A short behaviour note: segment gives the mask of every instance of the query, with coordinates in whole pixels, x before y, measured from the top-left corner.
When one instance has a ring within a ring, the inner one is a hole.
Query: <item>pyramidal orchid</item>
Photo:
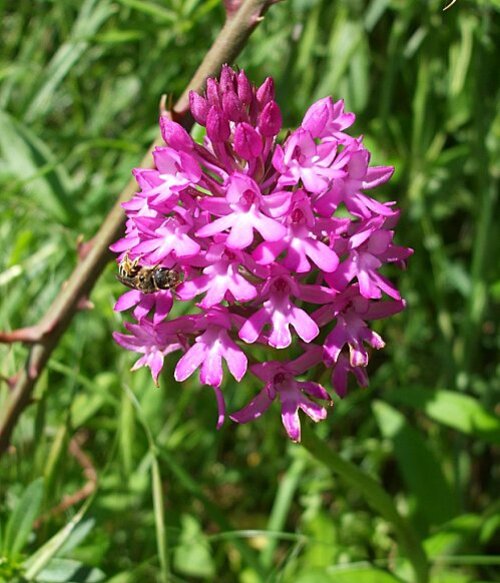
[[[174,375],[178,382],[198,373],[200,382],[213,388],[218,406],[218,427],[225,421],[226,409],[222,390],[226,373],[232,375],[231,387],[249,374],[255,376],[262,387],[244,408],[229,415],[232,420],[243,424],[259,417],[275,402],[280,404],[284,427],[292,441],[300,441],[299,410],[316,422],[325,418],[331,398],[327,388],[305,376],[312,369],[318,379],[327,368],[332,388],[340,397],[345,396],[350,373],[360,386],[367,386],[368,347],[379,350],[385,343],[370,327],[370,322],[399,312],[406,306],[394,284],[380,272],[387,262],[402,267],[413,251],[393,244],[394,230],[399,214],[393,202],[377,202],[367,192],[389,180],[394,168],[370,165],[370,153],[359,138],[351,137],[344,131],[354,123],[354,114],[344,112],[344,102],[325,97],[310,106],[300,126],[278,143],[282,120],[271,77],[256,89],[244,74],[224,65],[219,79],[208,79],[205,94],[190,94],[190,112],[197,123],[206,129],[203,144],[196,143],[182,126],[163,115],[159,122],[165,145],[153,151],[155,169],[135,169],[138,191],[124,206],[127,219],[125,236],[111,246],[119,262],[129,261],[138,268],[176,270],[184,280],[174,289],[161,289],[145,294],[139,286],[121,295],[114,308],[118,311],[132,310],[134,322],[124,325],[130,334],[114,333],[118,344],[141,355],[133,368],[148,366],[156,383],[166,357],[178,357]],[[169,318],[174,302],[197,302],[190,315]],[[268,347],[269,359],[255,358],[266,350],[253,351],[254,346]],[[276,361],[277,350],[284,352]]]

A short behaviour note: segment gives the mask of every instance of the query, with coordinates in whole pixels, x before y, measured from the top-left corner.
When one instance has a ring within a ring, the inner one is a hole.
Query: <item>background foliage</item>
[[[417,529],[432,562],[432,583],[468,583],[498,580],[500,511],[498,454],[500,439],[498,304],[500,288],[497,187],[500,122],[495,106],[498,101],[498,0],[460,0],[444,14],[439,0],[289,0],[272,7],[238,62],[256,83],[273,74],[286,125],[295,126],[312,100],[329,94],[346,100],[347,109],[358,113],[355,131],[363,134],[377,164],[394,163],[397,174],[379,196],[397,200],[403,210],[398,242],[416,249],[407,272],[397,276],[410,308],[380,326],[388,347],[372,357],[370,389],[352,391],[316,431],[337,451],[379,480]],[[389,524],[367,506],[359,494],[311,458],[300,446],[287,444],[276,408],[250,427],[228,424],[216,432],[214,398],[193,379],[178,386],[168,365],[157,390],[146,371],[128,372],[134,356],[119,350],[110,337],[122,320],[111,308],[121,289],[111,265],[92,292],[95,310],[78,315],[48,364],[34,402],[18,425],[10,451],[0,461],[0,581],[16,581],[54,542],[57,532],[66,541],[46,568],[29,580],[129,583],[161,581],[170,562],[174,581],[334,583],[394,582],[408,573]],[[0,67],[0,328],[6,330],[36,322],[75,265],[78,235],[91,238],[154,135],[160,94],[179,95],[224,19],[219,0],[22,0],[0,3],[2,47]],[[0,346],[1,375],[8,378],[23,364],[26,351],[21,345]],[[93,480],[94,470],[99,484],[82,519],[79,503],[61,510],[59,503]],[[258,389],[255,380],[237,386],[230,380],[224,390],[233,411]],[[5,382],[0,387],[0,407],[9,389]]]

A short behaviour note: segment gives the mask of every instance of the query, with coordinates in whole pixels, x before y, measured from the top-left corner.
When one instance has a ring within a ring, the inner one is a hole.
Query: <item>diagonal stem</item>
[[[18,375],[14,386],[9,393],[0,418],[0,456],[9,445],[11,435],[20,416],[26,407],[30,404],[32,392],[47,361],[78,310],[78,305],[81,299],[88,295],[111,257],[107,247],[121,235],[124,223],[124,215],[121,203],[127,200],[134,194],[136,187],[135,181],[131,180],[120,194],[116,202],[93,239],[90,249],[81,262],[76,266],[67,283],[52,303],[39,325],[34,327],[45,332],[31,344],[26,363]],[[254,29],[262,19],[264,13],[275,0],[245,0],[235,13],[229,13],[224,26],[182,95],[173,108],[172,116],[187,129],[191,128],[193,122],[188,112],[190,90],[202,91],[207,77],[216,75],[224,62],[232,62],[242,49]],[[141,164],[145,168],[151,167],[152,159],[151,153],[153,148],[162,142],[158,136],[151,146]]]

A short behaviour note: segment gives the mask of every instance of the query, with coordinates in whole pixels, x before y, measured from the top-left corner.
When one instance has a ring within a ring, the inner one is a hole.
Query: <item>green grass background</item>
[[[328,95],[345,99],[347,109],[358,114],[353,132],[364,135],[375,164],[395,164],[397,174],[378,196],[397,201],[403,212],[396,240],[416,250],[405,273],[392,273],[410,304],[406,312],[378,325],[388,347],[370,358],[370,389],[352,391],[316,430],[329,446],[379,481],[415,527],[431,560],[431,583],[466,583],[499,581],[500,506],[498,453],[500,442],[499,355],[500,247],[497,187],[499,168],[499,0],[459,0],[445,13],[439,0],[288,0],[272,7],[236,63],[257,83],[272,74],[286,126],[295,127],[312,100]],[[95,309],[78,315],[50,360],[37,388],[34,402],[19,422],[10,451],[0,461],[0,581],[18,582],[38,549],[49,553],[51,537],[73,521],[79,524],[43,571],[30,581],[138,583],[164,581],[323,583],[390,583],[411,577],[391,527],[357,492],[285,438],[277,406],[249,427],[229,423],[215,431],[215,399],[194,377],[181,385],[173,380],[173,362],[168,361],[157,389],[146,371],[128,372],[135,356],[118,348],[110,336],[123,322],[111,307],[122,289],[110,264],[91,294]],[[155,134],[160,94],[179,96],[224,20],[219,0],[23,0],[1,3],[0,122],[0,329],[7,330],[37,322],[76,264],[77,236],[92,237]],[[100,480],[83,518],[77,513],[82,503],[50,515],[64,497],[80,489],[86,480],[81,464],[67,446],[76,435]],[[3,378],[14,374],[23,363],[27,352],[21,345],[0,345],[0,365]],[[251,377],[239,386],[231,378],[224,387],[230,409],[237,409],[259,388]],[[5,382],[0,385],[0,408],[9,391]],[[33,518],[44,515],[32,531]]]

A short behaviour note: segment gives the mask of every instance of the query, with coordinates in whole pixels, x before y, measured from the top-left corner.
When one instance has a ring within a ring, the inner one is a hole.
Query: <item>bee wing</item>
[[[128,287],[132,289],[138,289],[136,283],[134,279],[117,274],[116,277],[121,283]]]

